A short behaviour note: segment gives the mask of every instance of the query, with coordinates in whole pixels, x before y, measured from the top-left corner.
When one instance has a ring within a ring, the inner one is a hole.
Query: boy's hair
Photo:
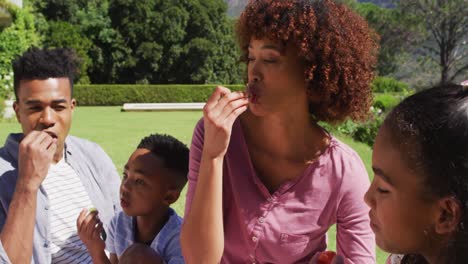
[[[25,80],[44,80],[50,78],[59,78],[66,77],[70,80],[71,94],[73,97],[73,81],[75,77],[79,72],[79,65],[80,61],[73,50],[65,48],[47,49],[48,48],[40,49],[36,47],[32,47],[20,56],[14,59],[12,63],[13,64],[14,80],[14,89],[16,100],[18,100],[18,90],[20,81]]]
[[[161,134],[153,134],[142,139],[137,148],[141,148],[149,150],[153,154],[158,157],[162,159],[164,167],[174,172],[176,179],[173,179],[176,186],[181,191],[185,185],[187,181],[188,168],[189,160],[189,150],[186,145],[181,142],[175,138],[169,135]]]
[[[444,255],[449,260],[445,263],[468,263],[468,130],[468,88],[460,85],[449,84],[443,86],[435,87],[410,96],[392,110],[384,122],[383,129],[389,131],[391,143],[397,147],[406,162],[407,167],[411,168],[416,174],[423,177],[424,187],[423,199],[430,199],[451,196],[459,201],[461,208],[461,217],[458,229],[447,246],[447,250]],[[425,263],[420,256],[408,255],[402,263]]]

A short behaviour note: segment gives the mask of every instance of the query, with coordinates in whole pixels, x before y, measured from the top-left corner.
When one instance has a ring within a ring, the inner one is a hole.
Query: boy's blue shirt
[[[184,261],[180,244],[180,232],[183,221],[172,208],[169,208],[169,216],[168,220],[154,239],[151,244],[150,247],[164,259],[165,263],[170,264],[184,264]],[[106,249],[111,253],[113,253],[120,257],[128,247],[135,243],[135,230],[136,226],[135,222],[135,218],[127,215],[123,212],[119,212],[112,220],[109,229],[108,236],[106,242]]]

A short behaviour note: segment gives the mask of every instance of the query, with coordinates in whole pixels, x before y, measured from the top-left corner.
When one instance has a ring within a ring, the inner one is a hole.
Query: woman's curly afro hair
[[[318,99],[309,99],[310,112],[316,119],[334,123],[342,121],[349,117],[355,120],[362,120],[367,118],[372,101],[372,96],[370,85],[374,75],[374,69],[378,47],[378,36],[368,26],[366,21],[343,4],[339,4],[329,0],[251,0],[237,22],[236,31],[241,50],[241,59],[247,63],[248,46],[251,39],[267,39],[280,42],[285,45],[292,45],[298,50],[298,54],[305,64],[304,77],[308,84],[309,94]]]

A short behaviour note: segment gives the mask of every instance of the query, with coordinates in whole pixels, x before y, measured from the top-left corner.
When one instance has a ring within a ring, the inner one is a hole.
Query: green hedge
[[[216,86],[215,84],[201,85],[139,85],[132,84],[128,85],[74,85],[74,96],[77,100],[79,106],[120,106],[126,103],[172,103],[195,102],[205,102],[211,94]],[[404,98],[406,94],[398,93],[388,93],[384,94],[378,93],[374,93],[374,106],[386,111],[392,108]],[[243,85],[223,85],[234,91],[244,90],[245,86]]]
[[[217,85],[135,85],[74,85],[74,95],[79,106],[118,106],[127,103],[172,103],[195,102],[205,102],[214,90]],[[224,85],[234,91],[242,90],[246,87],[243,85]]]

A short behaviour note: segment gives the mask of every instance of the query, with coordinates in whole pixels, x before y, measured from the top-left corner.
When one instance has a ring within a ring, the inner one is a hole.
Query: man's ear
[[[75,109],[76,105],[77,104],[75,99],[73,97],[71,100],[71,110],[73,111]]]
[[[13,108],[15,112],[16,118],[19,123],[21,123],[20,120],[19,106],[19,102],[18,101],[14,101],[13,104]]]
[[[448,196],[450,197],[445,197],[441,199],[437,202],[437,211],[438,209],[437,217],[435,225],[435,232],[440,235],[445,235],[450,234],[457,230],[459,224],[461,219],[461,206],[459,201],[453,196]]]
[[[166,194],[165,194],[163,202],[168,206],[169,206],[178,200],[179,196],[180,196],[180,192],[178,189],[174,188],[169,188],[171,189],[167,190]]]

